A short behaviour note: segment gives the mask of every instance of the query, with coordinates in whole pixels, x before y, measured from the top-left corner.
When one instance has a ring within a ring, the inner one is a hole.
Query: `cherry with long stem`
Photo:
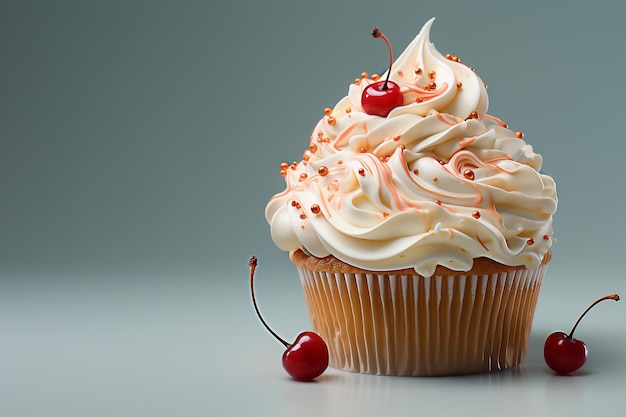
[[[562,375],[568,375],[582,367],[586,361],[588,354],[588,350],[586,344],[580,340],[574,339],[574,333],[578,325],[582,319],[594,306],[603,301],[608,300],[620,301],[619,294],[610,294],[595,301],[584,311],[575,323],[569,334],[562,332],[555,332],[549,335],[544,344],[544,358],[548,366],[555,372]]]
[[[327,346],[323,339],[316,333],[308,331],[300,333],[297,337],[294,343],[289,343],[275,332],[267,323],[262,316],[258,307],[254,290],[254,276],[258,261],[254,255],[248,262],[250,274],[250,287],[252,299],[255,311],[262,324],[286,349],[283,354],[282,359],[282,363],[284,368],[289,375],[296,380],[301,381],[311,381],[318,377],[327,369],[329,362],[329,355]]]
[[[367,114],[385,117],[395,108],[403,105],[403,95],[399,85],[394,82],[389,80],[393,63],[393,54],[391,44],[387,37],[383,33],[380,29],[374,28],[371,33],[373,37],[383,39],[387,45],[389,52],[389,66],[385,81],[378,81],[369,85],[363,90],[361,98],[361,104],[363,109]]]

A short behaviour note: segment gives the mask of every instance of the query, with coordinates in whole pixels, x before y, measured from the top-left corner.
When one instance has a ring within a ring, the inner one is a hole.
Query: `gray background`
[[[608,292],[623,292],[623,217],[624,94],[626,90],[625,9],[619,1],[571,2],[419,1],[234,1],[193,1],[0,2],[0,416],[63,415],[333,415],[351,410],[366,415],[426,412],[430,415],[475,414],[545,415],[561,411],[586,416],[611,408],[626,380],[626,334],[623,305],[603,305],[582,324],[578,335],[590,344],[590,361],[575,378],[557,378],[547,372],[541,356],[543,337],[553,329],[567,330],[587,304]],[[544,170],[558,181],[559,208],[554,224],[558,241],[538,306],[528,358],[514,371],[472,377],[423,379],[371,377],[332,371],[317,384],[295,384],[280,369],[280,345],[271,340],[253,315],[247,287],[247,259],[255,253],[260,259],[257,294],[264,313],[279,333],[290,339],[309,326],[297,278],[285,254],[273,246],[263,212],[268,198],[285,187],[277,166],[300,158],[323,108],[334,104],[347,93],[347,85],[363,71],[382,72],[387,62],[386,50],[368,36],[373,26],[382,28],[399,54],[430,17],[437,17],[430,37],[442,53],[454,53],[474,68],[489,87],[490,113],[505,120],[544,156]]]

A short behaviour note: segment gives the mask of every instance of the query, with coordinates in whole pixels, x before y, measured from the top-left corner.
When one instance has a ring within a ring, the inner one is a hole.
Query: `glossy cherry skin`
[[[403,96],[399,86],[395,83],[391,81],[378,81],[367,86],[363,91],[361,99],[362,108],[367,114],[376,115],[383,117],[387,116],[391,110],[399,106],[403,105]],[[384,87],[386,82],[387,88],[385,89]]]
[[[544,357],[547,364],[552,370],[559,374],[570,374],[583,366],[586,361],[588,353],[585,343],[574,338],[571,338],[566,334],[562,332],[553,332],[546,340],[544,347]]]
[[[290,376],[296,380],[301,381],[311,381],[320,375],[327,369],[329,361],[329,357],[327,345],[324,341],[317,333],[306,331],[298,335],[294,343],[290,345],[284,353],[282,359],[283,367]]]

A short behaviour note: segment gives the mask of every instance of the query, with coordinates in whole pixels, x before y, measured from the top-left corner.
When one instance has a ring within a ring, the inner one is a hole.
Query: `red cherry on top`
[[[391,110],[399,106],[403,105],[403,97],[399,86],[395,83],[391,81],[380,81],[367,86],[364,90],[361,98],[363,110],[370,115],[377,115],[385,118]]]
[[[395,83],[389,80],[391,69],[393,62],[393,54],[391,45],[387,37],[377,28],[372,29],[372,36],[375,38],[382,38],[388,46],[390,58],[389,67],[385,81],[376,82],[367,86],[363,91],[361,99],[362,108],[367,113],[371,115],[377,115],[385,118],[391,110],[399,106],[403,105],[403,96],[399,86]]]
[[[280,342],[284,345],[286,349],[282,357],[282,364],[287,373],[294,379],[300,381],[311,381],[318,377],[327,369],[329,362],[329,355],[326,343],[318,334],[309,331],[299,334],[293,344],[288,343],[270,328],[261,315],[256,300],[254,290],[254,274],[257,264],[257,258],[253,256],[249,261],[250,279],[250,286],[253,304],[258,317],[266,329]]]
[[[547,364],[552,370],[558,374],[565,375],[570,374],[583,366],[586,361],[588,353],[587,347],[584,342],[573,338],[574,331],[581,320],[591,308],[602,301],[611,299],[617,301],[621,298],[616,294],[611,294],[597,300],[588,307],[578,319],[569,334],[562,332],[555,332],[549,335],[545,342],[544,349],[544,357]]]

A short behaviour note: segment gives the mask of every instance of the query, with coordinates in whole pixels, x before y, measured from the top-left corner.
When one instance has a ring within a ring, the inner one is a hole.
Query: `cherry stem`
[[[570,339],[574,338],[573,337],[574,332],[581,320],[587,313],[590,310],[596,305],[601,302],[607,300],[612,300],[619,301],[620,299],[619,295],[617,294],[611,294],[597,300],[590,305],[582,314],[578,319],[570,332],[567,336]]]
[[[254,256],[252,256],[249,261],[250,279],[250,286],[253,304],[257,315],[260,320],[266,329],[280,342],[286,347],[284,348],[289,348],[291,345],[272,330],[263,318],[260,312],[257,304],[255,295],[253,281],[254,283],[254,274],[257,264],[257,258]]]
[[[388,47],[389,51],[389,68],[387,74],[386,80],[381,89],[382,90],[388,90],[388,83],[390,75],[393,62],[393,55],[391,43],[388,39],[379,28],[374,28],[371,33],[374,38],[380,38],[384,40]]]

